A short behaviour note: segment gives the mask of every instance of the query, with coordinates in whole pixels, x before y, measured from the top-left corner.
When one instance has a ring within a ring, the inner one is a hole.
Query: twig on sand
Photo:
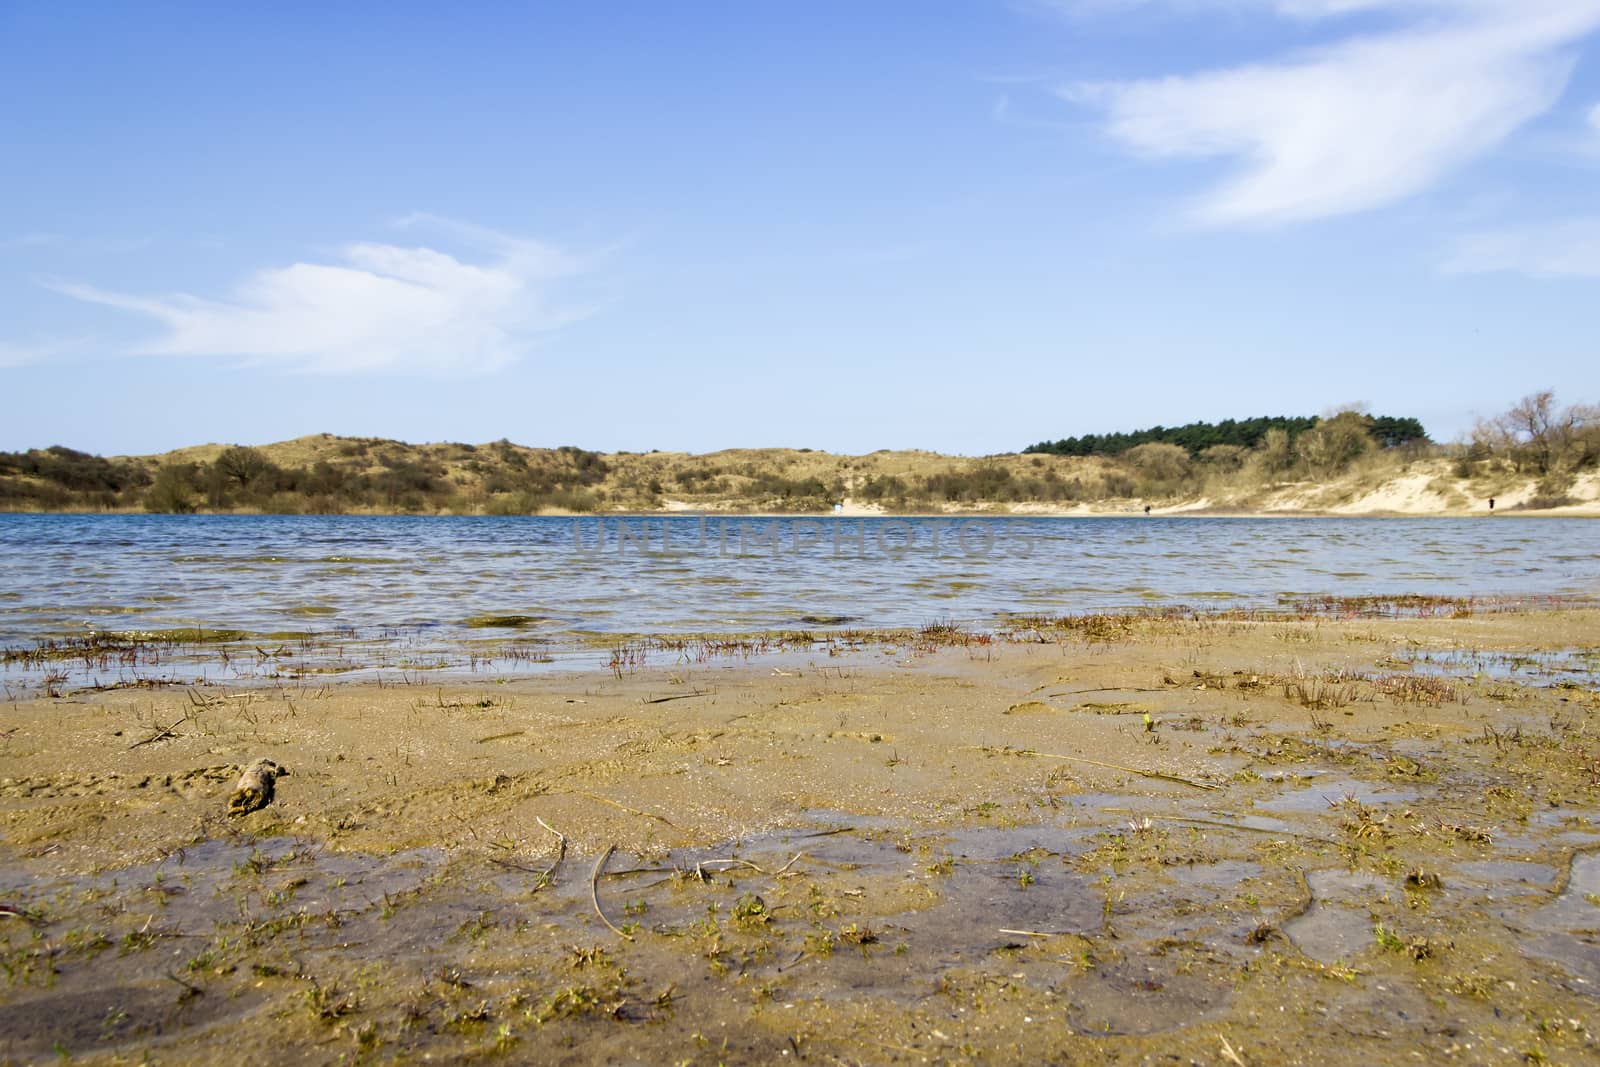
[[[564,860],[567,852],[568,839],[564,834],[545,823],[542,818],[535,816],[536,821],[546,830],[558,838],[559,846],[558,855],[552,864],[539,874],[541,886],[552,883],[554,873]]]
[[[1246,1063],[1241,1056],[1230,1044],[1226,1037],[1219,1034],[1219,1039],[1221,1043],[1221,1054],[1225,1060],[1239,1067],[1246,1067]]]
[[[797,852],[789,861],[772,873],[774,878],[779,877],[786,873],[793,864],[799,861],[806,854],[803,852]]]
[[[718,865],[718,870],[723,871],[738,868],[744,868],[776,878],[788,871],[791,866],[804,856],[804,852],[798,852],[781,867],[770,872],[751,861],[740,858],[725,858],[697,861],[694,868],[695,875],[702,881],[710,880],[705,870],[712,865]]]
[[[1149,770],[1076,756],[1025,749],[996,749],[990,746],[961,746],[965,748],[997,754],[1005,754],[1062,760],[1174,783],[1201,790],[1211,791],[1219,789],[1218,785],[1163,772]]]
[[[520,863],[491,856],[488,861],[500,867],[538,876],[534,891],[552,884],[554,874],[566,857],[569,839],[564,834],[550,826],[536,815],[535,820],[546,830],[557,837],[559,846],[557,858],[547,867],[540,869]],[[498,842],[492,842],[493,847],[509,850],[514,846]]]
[[[519,729],[502,733],[495,734],[484,737],[478,739],[476,743],[483,744],[524,735],[527,731]]]
[[[693,692],[672,695],[650,699],[647,699],[641,702],[647,705],[661,704],[672,701],[710,695],[713,695],[713,691],[709,690],[701,691],[698,690]]]
[[[606,916],[601,907],[598,894],[598,882],[604,867],[616,850],[616,844],[611,844],[597,861],[591,874],[591,899],[596,913],[604,925],[620,938],[631,942],[635,939],[629,934],[616,927]]]
[[[761,867],[751,861],[738,858],[723,858],[697,861],[694,868],[696,876],[702,882],[709,881],[709,877],[703,868],[714,864],[718,866],[719,872],[739,867],[747,868],[762,874],[766,873]]]
[[[581,796],[610,806],[634,815],[653,819],[661,822],[676,829],[682,829],[669,819],[663,816],[631,807],[598,795],[581,791],[572,791],[572,795]]]
[[[1053,937],[1058,935],[1044,932],[1016,929],[1008,929],[1002,928],[997,931],[1005,935],[1029,937],[1043,939]]]
[[[139,747],[176,737],[176,729],[191,719],[193,714],[192,710],[170,725],[159,729],[150,736],[129,746],[130,751]]]

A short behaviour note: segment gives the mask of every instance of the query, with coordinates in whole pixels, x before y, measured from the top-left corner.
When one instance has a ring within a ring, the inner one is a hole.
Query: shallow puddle
[[[1325,964],[1341,963],[1374,944],[1374,922],[1367,904],[1391,891],[1393,885],[1373,874],[1338,870],[1308,872],[1306,879],[1311,891],[1311,902],[1303,913],[1284,924],[1284,933],[1306,955]]]
[[[1373,944],[1373,923],[1368,913],[1359,908],[1314,900],[1307,912],[1285,923],[1284,932],[1300,951],[1321,963],[1332,964],[1346,960]]]
[[[1522,946],[1525,952],[1555,963],[1572,977],[1572,988],[1587,995],[1600,997],[1600,852],[1579,853],[1573,857],[1566,886],[1554,900],[1528,915],[1528,923],[1540,933]]]
[[[1330,777],[1305,788],[1296,790],[1257,804],[1257,808],[1280,812],[1302,814],[1327,813],[1349,804],[1372,806],[1410,803],[1420,795],[1413,791],[1397,790],[1349,778]]]
[[[1458,863],[1453,867],[1454,876],[1451,881],[1459,880],[1473,886],[1482,886],[1488,889],[1488,899],[1494,899],[1497,894],[1514,894],[1546,889],[1554,883],[1558,872],[1550,865],[1520,860],[1486,860]]]
[[[1214,975],[1189,970],[1177,974],[1170,959],[1140,959],[1098,969],[1093,974],[1073,980],[1061,992],[1068,1001],[1067,1020],[1077,1032],[1094,1035],[1145,1035],[1174,1031],[1201,1023],[1227,1006],[1232,992],[1227,982]]]

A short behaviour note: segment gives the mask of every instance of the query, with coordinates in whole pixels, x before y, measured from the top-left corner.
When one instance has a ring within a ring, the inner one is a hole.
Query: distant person
[[[1151,512],[1151,506],[1147,504],[1144,507],[1144,513],[1147,517]]]
[[[1488,507],[1490,512],[1493,512],[1495,505],[1495,499],[1492,497],[1488,499]]]

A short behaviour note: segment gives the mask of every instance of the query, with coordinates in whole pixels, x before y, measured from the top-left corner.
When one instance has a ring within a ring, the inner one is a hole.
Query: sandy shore
[[[1592,1026],[1600,987],[1600,845],[1600,612],[1570,610],[1443,619],[1101,620],[1011,643],[913,640],[837,658],[677,662],[666,653],[629,671],[394,687],[326,686],[116,692],[11,703],[0,736],[4,987],[0,991],[0,1061],[157,1062],[505,1059],[509,1062],[1125,1062],[1241,1063],[1590,1062],[1600,1051]],[[226,801],[243,766],[262,756],[290,769],[267,808],[230,818]]]

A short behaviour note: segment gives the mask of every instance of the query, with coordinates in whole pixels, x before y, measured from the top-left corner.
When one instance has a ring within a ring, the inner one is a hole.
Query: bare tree
[[[1511,439],[1519,444],[1532,458],[1538,472],[1542,474],[1550,472],[1557,445],[1558,422],[1553,391],[1545,390],[1524,397],[1503,416],[1505,427]]]
[[[1498,437],[1500,448],[1508,452],[1519,470],[1531,465],[1542,476],[1559,469],[1582,467],[1600,458],[1600,441],[1595,440],[1600,426],[1600,406],[1581,404],[1559,406],[1552,390],[1544,390],[1526,396],[1491,424]],[[1486,434],[1486,444],[1495,434]]]

